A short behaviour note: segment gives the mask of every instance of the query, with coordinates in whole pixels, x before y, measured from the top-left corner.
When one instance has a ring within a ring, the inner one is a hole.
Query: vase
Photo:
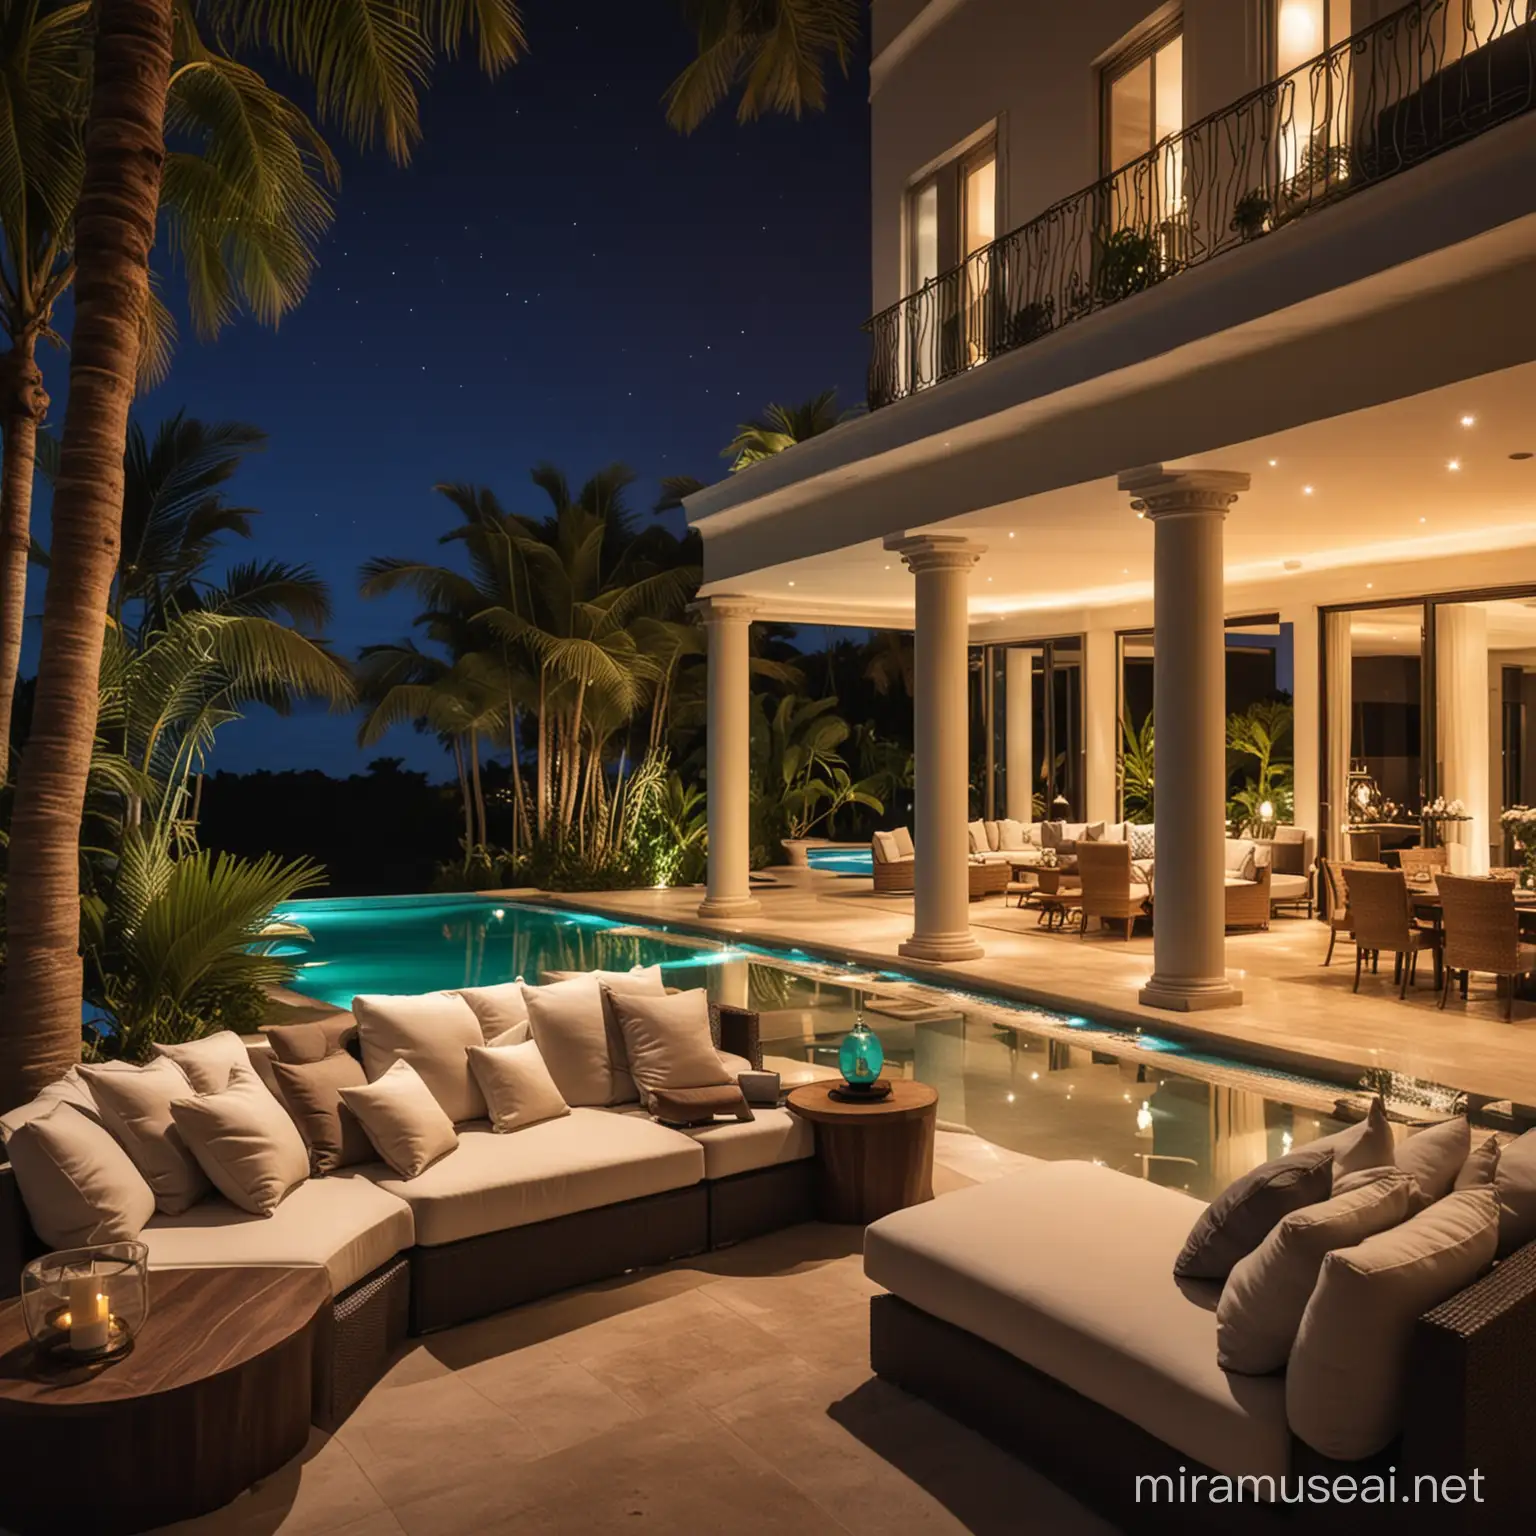
[[[883,1049],[878,1038],[860,1018],[842,1042],[839,1053],[839,1068],[849,1088],[856,1090],[871,1089],[879,1079],[884,1060]]]

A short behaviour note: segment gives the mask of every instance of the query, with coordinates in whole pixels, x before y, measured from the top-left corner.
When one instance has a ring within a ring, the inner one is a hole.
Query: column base
[[[960,932],[932,935],[914,935],[899,946],[899,954],[907,958],[944,963],[977,959],[985,955],[982,946],[976,942],[969,929]]]
[[[1242,992],[1223,978],[1205,978],[1165,977],[1154,975],[1138,995],[1140,1005],[1174,1011],[1199,1011],[1238,1006],[1242,1003]]]
[[[706,918],[730,918],[757,913],[760,909],[760,903],[756,898],[749,896],[738,896],[734,897],[707,897],[700,904],[697,910],[699,916]]]

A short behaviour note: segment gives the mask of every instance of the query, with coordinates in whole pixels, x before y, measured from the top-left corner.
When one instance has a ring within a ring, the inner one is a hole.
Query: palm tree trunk
[[[9,861],[7,973],[0,1031],[0,1106],[10,1108],[59,1076],[80,1057],[83,977],[79,950],[79,834],[98,709],[98,682],[108,598],[119,555],[126,437],[148,291],[148,258],[154,240],[164,146],[164,112],[171,62],[173,0],[97,0],[92,101],[85,134],[85,170],[76,216],[75,318],[60,471],[52,506],[51,569],[47,585],[32,730],[14,804]]]
[[[464,814],[464,867],[467,871],[474,842],[474,830],[472,816],[472,805],[468,780],[466,774],[462,745],[458,737],[454,737],[451,742]]]
[[[545,836],[547,827],[549,792],[548,754],[549,748],[549,735],[547,721],[547,669],[541,667],[539,682],[539,707],[536,773],[537,777],[536,790],[537,803],[536,808],[537,830],[541,839]]]
[[[23,632],[31,532],[30,521],[38,429],[49,403],[35,359],[36,333],[28,331],[18,336],[5,361],[3,471],[0,475],[0,786],[8,780],[10,762],[11,722]]]
[[[511,854],[516,857],[521,839],[520,834],[524,828],[526,814],[523,785],[520,765],[519,712],[509,693],[508,702],[509,735],[512,787],[514,798],[514,809]]]
[[[564,780],[561,807],[562,820],[568,829],[576,813],[578,788],[580,784],[582,763],[581,735],[585,693],[587,685],[584,680],[578,687],[573,719],[569,732],[569,769]]]
[[[477,846],[488,846],[489,841],[488,836],[486,807],[482,786],[478,731],[472,728],[469,734],[470,773],[478,821]]]

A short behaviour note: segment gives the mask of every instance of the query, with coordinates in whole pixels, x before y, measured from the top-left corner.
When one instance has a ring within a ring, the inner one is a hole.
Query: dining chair
[[[1340,932],[1352,937],[1353,932],[1348,903],[1348,897],[1340,865],[1336,860],[1325,857],[1319,860],[1327,902],[1327,920],[1330,932],[1328,948],[1323,964],[1326,968],[1330,964]]]
[[[1342,870],[1357,949],[1354,989],[1358,993],[1364,958],[1371,955],[1374,967],[1383,951],[1395,954],[1394,978],[1400,982],[1399,998],[1405,997],[1408,985],[1415,980],[1418,955],[1424,947],[1432,947],[1439,940],[1431,931],[1420,927],[1413,917],[1406,880],[1401,870],[1351,865]]]
[[[1080,937],[1086,936],[1089,919],[1096,916],[1106,928],[1110,923],[1123,923],[1126,941],[1131,939],[1136,919],[1146,915],[1150,888],[1134,876],[1128,843],[1083,843],[1077,845],[1078,875],[1081,883],[1080,906],[1081,910]]]
[[[1448,851],[1444,846],[1431,848],[1422,847],[1406,848],[1400,851],[1399,858],[1402,871],[1411,878],[1416,874],[1436,874],[1448,868]]]
[[[1376,831],[1349,831],[1348,836],[1350,862],[1380,863],[1381,857],[1381,834]]]
[[[1444,944],[1444,973],[1439,1007],[1445,1008],[1454,975],[1468,980],[1472,972],[1489,973],[1508,982],[1504,1018],[1512,1020],[1516,980],[1536,972],[1536,945],[1521,942],[1514,883],[1508,880],[1442,875],[1437,882],[1443,906]]]

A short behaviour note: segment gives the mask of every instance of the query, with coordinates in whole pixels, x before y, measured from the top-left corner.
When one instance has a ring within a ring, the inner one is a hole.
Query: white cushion
[[[1005,818],[998,823],[999,837],[997,846],[1000,851],[1009,852],[1020,852],[1027,846],[1025,838],[1025,824],[1017,820]]]
[[[1100,841],[1117,844],[1128,842],[1128,824],[1120,821],[1115,823],[1106,823]]]
[[[657,996],[666,995],[659,966],[650,970],[632,973],[593,972],[574,976],[539,987],[525,986],[532,1035],[555,1082],[566,1102],[573,1106],[600,1106],[636,1100],[638,1093],[625,1064],[625,1046],[616,1021],[609,1018],[601,990],[605,984],[615,991]]]
[[[865,1232],[866,1274],[911,1305],[978,1336],[1132,1422],[1220,1473],[1282,1476],[1288,1469],[1290,1436],[1280,1379],[1229,1376],[1216,1365],[1216,1286],[1175,1280],[1172,1267],[1202,1206],[1182,1193],[1091,1164],[1055,1161],[883,1217]]]
[[[486,1042],[481,1022],[469,1003],[456,994],[440,992],[411,996],[363,994],[353,999],[364,1068],[370,1080],[378,1080],[397,1062],[406,1061],[420,1077],[451,1122],[485,1119],[486,1104],[469,1068],[467,1049]]]
[[[983,825],[986,833],[987,847],[990,851],[996,852],[1001,850],[1001,829],[999,820],[984,820]]]
[[[34,1098],[0,1116],[0,1139],[8,1140],[15,1130],[30,1120],[48,1112],[56,1103],[65,1103],[80,1111],[93,1120],[99,1120],[99,1114],[88,1087],[78,1067],[71,1066],[59,1080],[42,1089]]]
[[[492,1047],[473,1047],[469,1052],[471,1067],[486,1099],[493,1129],[499,1133],[508,1133],[570,1112],[533,1040]]]
[[[230,1067],[225,1088],[172,1103],[171,1112],[177,1130],[214,1186],[234,1205],[253,1214],[269,1215],[292,1189],[310,1175],[309,1150],[289,1114],[266,1087],[251,1066],[243,1062]]]
[[[487,1125],[464,1128],[456,1149],[416,1179],[400,1180],[378,1165],[366,1171],[384,1188],[411,1204],[418,1244],[435,1246],[697,1184],[704,1175],[704,1154],[692,1139],[643,1117],[578,1107],[567,1116],[532,1125],[513,1136],[496,1136]]]
[[[1227,838],[1225,842],[1224,866],[1228,875],[1251,881],[1257,877],[1257,854],[1256,845],[1252,840]]]
[[[610,991],[606,1000],[623,1034],[629,1071],[644,1102],[656,1091],[719,1086],[730,1080],[711,1035],[708,994],[701,988],[670,996],[653,997]]]
[[[56,1100],[9,1134],[6,1151],[33,1229],[49,1248],[56,1250],[134,1239],[155,1213],[155,1196],[146,1180],[108,1130],[68,1102]]]
[[[99,1066],[81,1067],[81,1074],[89,1087],[103,1122],[120,1143],[154,1191],[157,1209],[169,1215],[184,1211],[210,1192],[211,1185],[174,1126],[170,1106],[174,1101],[195,1096],[195,1089],[175,1062],[161,1058],[141,1067],[128,1069]]]
[[[247,1067],[250,1063],[249,1051],[240,1036],[229,1030],[222,1030],[192,1041],[176,1044],[154,1044],[153,1049],[156,1056],[170,1059],[181,1069],[196,1091],[201,1094],[218,1092],[226,1088],[233,1067]]]
[[[898,849],[897,839],[892,831],[876,831],[871,838],[872,856],[875,862],[888,863],[897,861],[901,856]]]
[[[815,1147],[813,1126],[786,1108],[754,1108],[752,1121],[717,1121],[708,1125],[676,1128],[678,1133],[695,1139],[704,1152],[706,1179],[715,1180],[814,1157]],[[644,1114],[638,1106],[610,1113]]]
[[[339,1090],[342,1103],[360,1123],[378,1155],[403,1179],[416,1177],[454,1148],[457,1138],[451,1121],[417,1072],[405,1060],[398,1060],[378,1079],[362,1087],[344,1087]]]
[[[969,851],[973,854],[989,851],[990,847],[986,832],[985,823],[981,820],[976,820],[968,823]]]
[[[894,830],[898,855],[901,859],[915,856],[915,844],[911,830],[905,826],[900,826]]]
[[[151,1268],[182,1268],[260,1265],[324,1267],[329,1274],[333,1295],[345,1290],[415,1242],[411,1208],[402,1200],[350,1172],[307,1180],[296,1187],[268,1217],[249,1215],[217,1196],[178,1216],[156,1216],[139,1235],[148,1247]]]
[[[452,993],[467,1003],[480,1021],[485,1042],[489,1043],[512,1032],[514,1036],[507,1044],[530,1038],[527,1006],[521,980],[486,987],[457,989]]]
[[[1296,874],[1271,874],[1270,892],[1271,900],[1287,902],[1307,900],[1311,893],[1311,882],[1307,876]]]
[[[1493,1262],[1497,1248],[1499,1205],[1490,1187],[1453,1192],[1404,1223],[1327,1256],[1301,1323],[1285,1376],[1287,1414],[1296,1436],[1325,1456],[1347,1461],[1371,1457],[1389,1445],[1401,1426],[1407,1366],[1418,1318],[1476,1280]]]

